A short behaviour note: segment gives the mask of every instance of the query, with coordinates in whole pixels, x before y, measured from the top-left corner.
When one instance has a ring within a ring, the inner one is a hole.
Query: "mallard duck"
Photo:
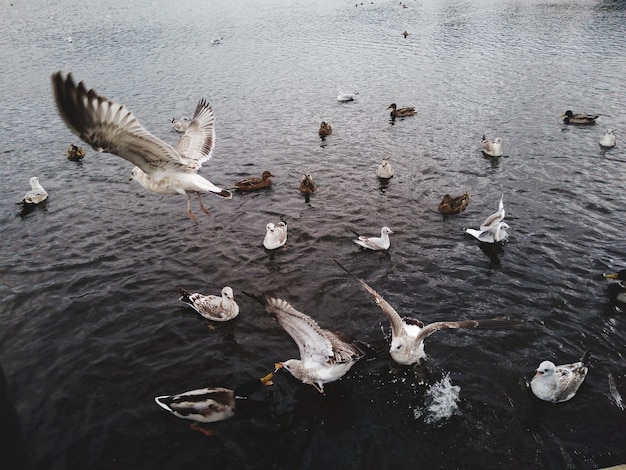
[[[404,36],[405,40],[409,34],[406,30],[401,34]]]
[[[390,157],[382,159],[376,171],[377,177],[384,179],[388,179],[394,176],[394,170],[392,166],[389,162]]]
[[[543,361],[536,370],[536,374],[531,381],[530,386],[533,393],[536,397],[542,400],[554,403],[558,403],[567,401],[573,398],[587,375],[589,362],[590,352],[585,352],[579,362],[556,366],[552,361]]]
[[[266,226],[266,233],[263,242],[264,247],[269,250],[273,250],[283,246],[287,240],[287,228],[286,219],[281,218],[281,222],[277,224],[269,223]]]
[[[68,159],[72,161],[79,161],[85,157],[85,150],[81,147],[77,146],[73,144],[70,144],[66,153]]]
[[[191,122],[191,120],[186,116],[182,116],[181,118],[177,119],[176,118],[172,118],[171,122],[172,126],[176,131],[180,133],[184,133],[188,128]]]
[[[609,297],[614,301],[617,301],[626,304],[626,268],[615,273],[604,274],[604,278],[621,281],[620,282],[614,283],[609,284],[607,289]]]
[[[209,103],[202,99],[198,102],[192,123],[184,134],[180,136],[176,147],[171,146],[146,130],[126,107],[97,94],[93,89],[87,90],[83,82],[75,85],[71,72],[64,78],[61,72],[56,72],[52,77],[52,86],[58,111],[70,130],[97,151],[112,153],[136,165],[132,171],[132,178],[142,185],[147,190],[162,194],[185,194],[188,200],[187,214],[197,224],[197,220],[191,210],[190,193],[196,193],[203,213],[210,214],[202,202],[202,193],[210,192],[222,198],[229,199],[233,196],[229,191],[219,188],[197,173],[202,164],[211,158],[215,137],[214,123],[215,119],[213,110]]]
[[[482,151],[486,156],[495,157],[499,157],[503,155],[502,145],[504,140],[500,137],[495,138],[494,143],[487,139],[484,134],[482,137]]]
[[[357,361],[364,356],[365,345],[347,335],[320,328],[315,320],[291,306],[286,300],[266,295],[259,296],[251,294],[247,294],[263,305],[266,310],[292,338],[298,347],[301,359],[291,359],[274,364],[277,370],[283,368],[296,378],[306,384],[310,384],[321,393],[324,393],[324,384],[335,381],[344,376]]]
[[[389,235],[394,233],[389,227],[385,226],[381,229],[381,237],[372,237],[358,236],[358,239],[352,240],[357,244],[365,248],[377,251],[382,250],[387,250],[390,246],[390,240]]]
[[[233,390],[221,387],[203,388],[189,391],[174,395],[155,396],[155,402],[164,409],[179,418],[205,423],[211,423],[225,420],[230,418],[240,411],[241,404],[246,403],[248,397],[263,387],[272,385],[273,372],[261,378],[249,381]]]
[[[301,179],[299,189],[301,193],[309,195],[313,193],[317,190],[317,185],[309,174],[304,174]]]
[[[321,122],[320,127],[318,132],[320,137],[325,137],[331,134],[332,134],[332,128],[330,124],[330,123],[325,122]]]
[[[191,293],[183,288],[177,287],[181,296],[179,300],[190,306],[206,319],[213,321],[222,322],[231,320],[238,316],[239,312],[239,307],[234,298],[233,288],[226,286],[221,290],[221,296],[209,295],[205,295],[198,293]]]
[[[411,107],[397,108],[397,104],[393,103],[386,109],[391,109],[393,110],[389,113],[392,118],[413,116],[415,113],[415,108]]]
[[[255,177],[250,177],[239,181],[234,184],[234,188],[240,191],[246,192],[271,187],[272,184],[271,177],[276,177],[269,171],[263,171],[261,178]]]
[[[409,365],[421,362],[426,356],[424,349],[424,340],[436,331],[444,329],[479,328],[498,328],[518,326],[524,323],[520,320],[500,319],[474,320],[448,321],[437,322],[426,325],[417,319],[409,318],[402,318],[394,308],[380,295],[364,281],[353,274],[333,258],[334,262],[356,280],[359,284],[370,296],[380,308],[391,324],[392,336],[389,352],[394,361],[400,364]]]
[[[32,189],[26,193],[22,200],[16,204],[24,206],[27,205],[35,205],[43,202],[48,198],[48,194],[41,185],[38,177],[31,177],[29,181]]]
[[[478,230],[465,228],[464,231],[482,242],[489,243],[497,243],[505,241],[509,238],[506,229],[511,227],[507,223],[503,221],[505,214],[505,210],[503,204],[503,196],[502,194],[498,204],[498,210],[485,219]]]
[[[574,114],[570,109],[560,116],[565,124],[573,124],[590,125],[595,124],[596,119],[600,116],[596,115],[582,114]]]
[[[337,101],[341,102],[345,102],[354,101],[355,98],[358,93],[341,93],[341,92],[337,94]]]
[[[445,194],[442,199],[438,206],[438,211],[444,215],[448,215],[457,214],[465,210],[468,204],[471,194],[467,192],[457,197],[453,197],[448,194]]]
[[[610,129],[608,129],[605,134],[601,139],[599,142],[600,146],[606,148],[611,148],[615,146],[616,144],[616,137],[614,133],[614,130]]]

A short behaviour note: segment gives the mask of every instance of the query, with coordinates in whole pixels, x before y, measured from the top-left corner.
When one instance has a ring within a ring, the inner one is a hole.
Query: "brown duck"
[[[309,195],[316,191],[317,185],[309,174],[304,174],[301,179],[299,188],[300,192],[306,195]]]
[[[67,151],[67,158],[72,161],[79,161],[85,157],[85,150],[81,147],[77,146],[73,144],[70,144]]]
[[[256,177],[252,177],[244,179],[234,184],[234,188],[240,191],[251,191],[270,187],[272,183],[270,177],[275,177],[272,173],[268,171],[263,171],[261,178]]]
[[[387,109],[392,109],[390,115],[392,118],[401,117],[413,116],[416,112],[414,107],[410,107],[398,108],[397,107],[396,103],[392,103]]]
[[[438,208],[439,212],[445,215],[457,214],[465,210],[468,204],[471,194],[467,192],[457,197],[452,197],[448,194],[444,195],[441,202],[439,203]]]
[[[331,134],[332,134],[332,128],[330,124],[330,123],[325,122],[321,122],[320,127],[318,132],[320,137],[325,137]]]

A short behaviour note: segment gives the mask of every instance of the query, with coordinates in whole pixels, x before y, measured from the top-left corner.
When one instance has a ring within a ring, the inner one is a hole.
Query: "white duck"
[[[532,391],[539,399],[553,403],[557,403],[567,401],[574,397],[577,391],[585,379],[588,369],[590,353],[586,351],[579,362],[556,366],[552,361],[543,361],[536,370],[536,374],[531,381],[530,386]]]
[[[614,133],[614,130],[610,129],[608,129],[605,134],[601,139],[599,142],[600,146],[604,147],[605,148],[611,148],[615,146],[616,144],[616,137]]]
[[[295,309],[285,300],[265,295],[259,296],[245,293],[263,305],[266,310],[292,338],[298,347],[301,359],[290,359],[286,361],[275,363],[276,369],[283,368],[290,372],[294,377],[304,383],[314,386],[320,393],[324,393],[324,384],[335,381],[343,377],[358,360],[364,356],[364,344],[344,334],[335,332],[320,328],[316,321],[307,315]]]
[[[231,320],[238,316],[239,312],[239,307],[234,298],[233,288],[226,286],[221,291],[221,296],[209,295],[205,295],[198,293],[191,293],[183,288],[177,287],[181,296],[179,300],[187,304],[208,320],[221,322]]]
[[[188,128],[191,122],[191,120],[186,116],[182,116],[182,117],[178,119],[174,118],[173,117],[171,122],[174,129],[175,130],[180,133],[184,133]]]
[[[386,179],[391,178],[394,174],[394,170],[392,166],[389,162],[390,157],[382,159],[377,169],[376,174],[379,178]]]
[[[48,198],[48,194],[41,185],[38,177],[31,177],[29,181],[32,189],[25,194],[21,201],[16,204],[23,205],[35,205],[40,203],[44,201]]]
[[[352,240],[357,244],[365,248],[378,251],[379,250],[387,250],[390,246],[390,240],[389,235],[394,233],[389,227],[385,226],[381,229],[381,237],[371,237],[359,236],[358,239]]]
[[[277,224],[269,223],[266,226],[266,233],[263,242],[264,247],[269,250],[273,250],[283,246],[287,240],[287,227],[286,220],[281,218],[281,222]]]
[[[485,135],[483,135],[482,140],[482,152],[486,155],[492,157],[499,157],[503,155],[502,145],[504,140],[500,137],[495,138],[493,142],[487,139]]]
[[[76,85],[70,72],[65,78],[61,72],[57,72],[52,75],[52,87],[58,111],[70,130],[97,151],[112,153],[136,165],[132,171],[132,179],[136,180],[147,190],[162,194],[177,194],[186,195],[188,200],[187,213],[194,222],[198,222],[191,210],[190,193],[196,193],[202,210],[209,215],[202,202],[202,193],[210,192],[227,199],[232,198],[232,194],[228,191],[218,187],[197,173],[203,163],[210,159],[215,140],[214,113],[210,104],[203,99],[199,101],[192,121],[186,132],[181,135],[175,148],[156,137],[146,130],[126,107],[97,94],[93,89],[87,90],[83,82]]]

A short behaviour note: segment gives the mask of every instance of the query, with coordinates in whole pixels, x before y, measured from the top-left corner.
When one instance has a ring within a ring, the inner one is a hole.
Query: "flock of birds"
[[[75,83],[71,74],[52,74],[52,86],[58,112],[70,130],[97,151],[112,153],[133,163],[132,178],[148,190],[164,194],[181,194],[187,197],[187,213],[193,221],[198,222],[191,209],[191,193],[196,193],[201,210],[209,214],[202,201],[202,194],[209,193],[228,199],[232,197],[232,192],[217,186],[198,174],[201,165],[211,158],[215,137],[213,108],[203,98],[198,102],[193,118],[172,119],[172,127],[181,134],[174,147],[148,132],[124,105],[118,104],[85,87],[84,82]],[[357,361],[368,354],[370,346],[345,334],[321,328],[315,320],[298,310],[282,298],[243,292],[259,303],[292,338],[298,347],[300,358],[275,363],[273,373],[246,383],[234,390],[219,387],[199,389],[179,394],[155,397],[156,404],[178,417],[206,423],[233,417],[242,400],[264,386],[271,385],[275,372],[284,369],[297,379],[323,393],[325,384],[342,378]],[[409,366],[425,359],[424,340],[436,331],[450,329],[489,328],[505,328],[523,325],[523,320],[497,318],[484,320],[439,321],[426,325],[414,318],[404,318],[368,284],[334,260],[340,268],[350,275],[381,309],[391,326],[390,356],[397,363]],[[530,389],[539,399],[556,403],[572,399],[588,372],[589,353],[585,353],[579,362],[557,366],[549,361],[541,362],[530,384]],[[179,286],[180,299],[209,321],[218,322],[231,321],[240,314],[231,286],[225,286],[219,296],[192,293]],[[463,229],[467,233],[484,243],[498,243],[507,240],[504,203],[501,195],[496,212],[485,219],[478,229]],[[287,220],[283,217],[278,223],[267,223],[263,245],[269,251],[285,245],[287,238]],[[389,250],[391,229],[385,225],[378,236],[358,236],[353,242],[367,250]],[[469,192],[456,197],[445,194],[437,209],[443,214],[457,214],[465,210],[470,198]],[[236,183],[234,190],[249,191],[271,187],[272,172],[266,171],[259,177],[247,178]],[[608,289],[612,298],[626,304],[626,269],[617,273],[604,275],[609,279],[619,280]],[[19,204],[37,204],[45,201],[48,196],[36,176],[30,179],[32,189]],[[502,156],[502,140],[499,136],[492,143],[483,135],[482,150],[487,156]],[[597,116],[574,114],[569,111],[561,116],[566,124],[594,124]],[[392,119],[415,115],[414,107],[398,108],[394,102],[388,107]],[[386,180],[394,175],[388,158],[383,158],[375,173]],[[300,191],[308,195],[316,192],[317,186],[309,174],[301,178]],[[66,152],[69,159],[80,160],[86,153],[73,143]],[[612,130],[599,143],[604,147],[615,146],[615,137]],[[323,138],[333,132],[330,123],[322,122],[318,135]],[[355,100],[355,94],[338,94],[337,101]]]

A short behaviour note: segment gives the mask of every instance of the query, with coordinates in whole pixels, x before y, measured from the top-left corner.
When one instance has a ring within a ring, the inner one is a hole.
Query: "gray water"
[[[0,188],[0,294],[0,359],[31,466],[39,469],[276,468],[596,468],[626,462],[625,412],[615,394],[626,395],[624,306],[609,303],[603,273],[625,268],[626,6],[623,1],[405,1],[354,2],[330,0],[127,2],[12,1],[0,5],[2,184]],[[170,127],[172,116],[191,115],[199,98],[206,97],[215,108],[217,141],[212,158],[199,172],[222,188],[268,169],[276,175],[272,189],[227,200],[205,196],[211,217],[196,210],[197,226],[187,217],[184,197],[152,194],[129,180],[131,163],[89,149],[81,164],[66,160],[67,145],[78,142],[55,112],[49,76],[57,70],[69,72],[107,97],[125,104],[151,132],[174,144],[178,136]],[[325,396],[281,372],[252,413],[212,426],[217,435],[208,438],[156,406],[153,397],[208,386],[233,387],[272,370],[274,362],[298,356],[292,339],[242,291],[275,293],[328,328],[353,334],[381,353],[358,363],[342,380],[327,385]],[[429,322],[446,319],[507,317],[526,320],[525,326],[511,330],[438,332],[426,341],[427,361],[419,367],[398,367],[386,352],[388,325],[378,307],[329,258],[334,257],[380,292],[402,314]],[[572,362],[590,349],[594,364],[575,399],[558,405],[540,402],[526,385],[540,361]],[[204,320],[177,300],[176,285],[208,294],[232,285],[242,313],[235,321],[209,328]],[[511,235],[505,246],[485,247],[463,232],[493,212],[502,193]],[[395,230],[388,253],[365,252],[353,243],[351,230],[374,236],[384,224]],[[289,238],[286,247],[269,253],[261,246],[266,224],[288,216]],[[46,205],[23,213],[15,203],[26,193],[30,176],[37,176],[50,195]],[[473,193],[466,212],[445,219],[435,210],[442,194]],[[566,127],[557,117],[567,109],[601,115],[594,127]],[[481,135],[504,138],[505,156],[491,161],[480,153]],[[321,189],[307,204],[297,190],[300,175],[310,172]],[[397,174],[382,186],[374,173],[382,156],[390,157]],[[417,116],[389,122],[389,103],[417,107]],[[597,145],[606,128],[617,129],[618,146],[605,152]],[[330,121],[335,132],[322,142],[316,134],[320,121]],[[336,92],[359,92],[355,102],[339,104]],[[223,43],[213,47],[209,39],[221,36]]]

